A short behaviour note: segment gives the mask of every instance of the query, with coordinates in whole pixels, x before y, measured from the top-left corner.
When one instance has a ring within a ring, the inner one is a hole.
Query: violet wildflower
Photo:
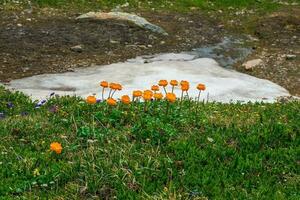
[[[11,102],[8,102],[7,105],[8,108],[13,108],[14,106],[15,105]]]
[[[97,99],[96,102],[99,103],[101,102],[101,99]]]

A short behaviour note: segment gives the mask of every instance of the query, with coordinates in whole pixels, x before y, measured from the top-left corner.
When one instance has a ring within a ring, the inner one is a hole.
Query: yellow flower
[[[88,96],[86,100],[87,103],[90,104],[96,104],[97,102],[97,98],[96,100],[95,96]]]
[[[62,150],[63,149],[61,144],[57,142],[52,142],[50,145],[50,150],[55,152],[57,154],[61,154]]]
[[[116,106],[117,105],[117,101],[116,100],[112,98],[108,98],[107,100],[107,104],[111,106]]]
[[[174,103],[176,100],[176,95],[173,93],[167,93],[166,96],[166,98],[169,102]]]
[[[123,95],[121,98],[122,103],[128,105],[129,105],[131,101],[130,102],[130,97],[127,95]]]

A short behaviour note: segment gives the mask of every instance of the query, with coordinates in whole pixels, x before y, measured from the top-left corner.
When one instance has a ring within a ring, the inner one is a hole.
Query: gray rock
[[[289,55],[285,55],[286,59],[288,60],[292,60],[296,58],[297,56],[296,55],[288,54]]]
[[[262,59],[253,59],[255,60],[251,60],[246,62],[242,65],[246,70],[251,70],[257,66],[262,64],[263,60],[262,62]]]
[[[109,13],[101,12],[88,12],[88,13],[81,15],[75,19],[78,19],[76,20],[85,19],[93,19],[104,20],[111,19],[118,20],[122,20],[131,22],[140,27],[151,31],[157,33],[164,35],[168,35],[168,34],[165,30],[160,27],[149,22],[144,18],[141,17],[134,14],[127,13],[123,12],[107,12]]]
[[[83,52],[83,46],[81,45],[78,45],[74,46],[70,48],[72,51],[80,53]]]

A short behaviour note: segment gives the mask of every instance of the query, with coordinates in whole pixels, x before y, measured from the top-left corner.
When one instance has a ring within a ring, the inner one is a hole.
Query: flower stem
[[[166,116],[168,116],[170,104],[168,100],[166,110]]]
[[[165,86],[164,88],[163,86],[165,93],[166,95],[167,93]]]
[[[104,102],[104,92],[105,88],[103,86],[102,93],[102,99]]]
[[[114,90],[111,96],[112,99],[114,94],[115,94],[116,90]]]

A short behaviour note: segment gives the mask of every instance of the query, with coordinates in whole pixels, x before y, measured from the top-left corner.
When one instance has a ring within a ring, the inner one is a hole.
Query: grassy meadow
[[[300,102],[266,104],[260,103],[237,104],[201,103],[179,100],[169,106],[165,100],[148,102],[146,106],[141,102],[135,102],[128,105],[120,103],[116,106],[108,106],[105,101],[90,105],[85,100],[74,97],[59,97],[53,96],[46,101],[38,104],[19,92],[12,93],[0,88],[0,199],[154,199],[300,199],[299,186],[299,156]],[[50,151],[51,142],[59,142],[63,147],[61,155]]]

